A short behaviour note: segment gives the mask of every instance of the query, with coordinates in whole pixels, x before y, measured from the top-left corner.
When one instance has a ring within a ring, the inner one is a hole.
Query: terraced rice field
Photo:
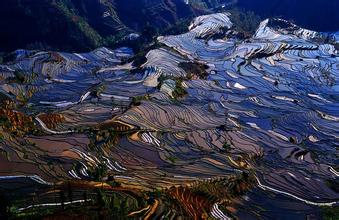
[[[0,89],[2,106],[0,136],[0,189],[13,196],[20,192],[24,195],[33,191],[41,194],[39,204],[61,205],[60,201],[49,200],[43,192],[68,181],[79,188],[78,182],[89,188],[96,187],[92,181],[105,182],[113,179],[120,187],[107,186],[104,190],[112,190],[133,198],[150,201],[148,206],[141,203],[130,209],[129,216],[150,218],[171,217],[230,219],[237,217],[241,219],[286,219],[290,217],[294,219],[317,218],[321,215],[319,207],[338,207],[339,196],[338,192],[339,100],[339,56],[335,46],[338,42],[323,43],[319,33],[303,29],[282,20],[266,20],[261,23],[253,37],[245,40],[236,38],[228,13],[202,16],[195,19],[185,34],[174,36],[163,36],[158,38],[159,47],[148,52],[146,56],[147,62],[138,68],[132,65],[133,52],[128,48],[111,49],[103,48],[84,54],[56,52],[45,52],[18,50],[15,61],[0,66]],[[182,63],[187,63],[195,69],[198,64],[205,67],[205,78],[198,74],[188,74]],[[159,190],[164,193],[151,199],[143,193]],[[32,204],[26,202],[17,209],[22,211],[30,208]],[[84,202],[75,193],[73,202]],[[289,27],[279,28],[279,23],[286,23]],[[99,169],[104,171],[104,175],[96,175]]]

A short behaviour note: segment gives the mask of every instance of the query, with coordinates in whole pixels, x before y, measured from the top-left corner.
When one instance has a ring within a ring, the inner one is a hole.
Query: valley
[[[185,33],[160,36],[150,42],[145,53],[136,54],[128,46],[112,49],[100,47],[90,52],[76,53],[19,49],[12,53],[10,58],[0,65],[0,169],[0,190],[3,214],[10,218],[42,217],[56,219],[68,217],[92,219],[174,219],[178,218],[199,219],[320,219],[338,214],[338,164],[337,159],[339,115],[338,108],[339,83],[338,41],[330,35],[302,28],[286,20],[275,18],[262,20],[251,37],[240,35],[228,12],[197,16],[192,20]]]

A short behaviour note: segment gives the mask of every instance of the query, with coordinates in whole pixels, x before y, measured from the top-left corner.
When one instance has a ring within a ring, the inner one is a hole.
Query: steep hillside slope
[[[0,2],[0,27],[3,32],[0,37],[0,45],[1,49],[6,51],[24,47],[50,46],[54,48],[70,50],[72,49],[87,50],[91,48],[99,46],[102,40],[102,36],[109,34],[115,34],[117,30],[123,29],[123,25],[119,21],[114,15],[114,11],[111,5],[107,5],[98,0],[56,0],[52,1],[48,0],[5,0]]]
[[[186,3],[182,0],[71,0],[3,0],[0,4],[0,29],[3,30],[0,37],[0,51],[10,51],[20,48],[26,48],[45,49],[50,47],[54,49],[63,50],[78,50],[85,51],[103,45],[106,37],[120,38],[131,32],[141,32],[146,25],[162,29],[174,24],[181,19],[190,18],[198,14],[206,13],[205,9],[212,4],[198,4],[198,2],[205,2],[205,0],[200,0],[191,5]]]

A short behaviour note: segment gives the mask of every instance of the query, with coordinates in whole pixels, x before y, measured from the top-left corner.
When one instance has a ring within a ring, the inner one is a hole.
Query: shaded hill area
[[[3,0],[0,4],[0,29],[3,30],[0,36],[0,47],[2,51],[11,51],[18,48],[39,49],[54,49],[72,51],[86,51],[104,45],[108,38],[111,42],[121,38],[132,32],[142,32],[145,27],[149,26],[162,29],[166,28],[182,19],[191,18],[195,16],[206,12],[206,5],[196,5],[202,7],[193,7],[180,0],[75,0]]]
[[[105,10],[104,5],[93,3],[97,0],[91,1],[80,1],[84,4],[79,4],[77,0],[72,1],[64,0],[60,1],[38,0],[5,0],[1,2],[0,13],[0,26],[1,30],[7,30],[0,35],[1,48],[6,51],[24,47],[50,47],[63,49],[67,50],[72,49],[79,49],[81,48],[85,50],[100,45],[101,37],[98,32],[105,29],[110,22],[105,22],[100,15],[95,21],[91,18],[100,14]],[[113,27],[118,25],[110,25]],[[86,10],[90,8],[92,10]],[[113,18],[111,20],[113,24]]]

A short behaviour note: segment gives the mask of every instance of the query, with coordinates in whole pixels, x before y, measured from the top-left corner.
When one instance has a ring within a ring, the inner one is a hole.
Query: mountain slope
[[[165,28],[175,23],[181,19],[190,18],[199,14],[206,13],[203,8],[195,8],[194,6],[186,4],[181,0],[77,0],[3,0],[0,4],[0,29],[4,30],[0,37],[0,47],[2,51],[10,51],[20,48],[37,48],[37,49],[52,47],[52,49],[85,51],[102,45],[106,37],[121,37],[134,31],[139,32],[147,25],[157,28]]]
[[[52,1],[46,0],[41,0],[37,1],[33,0],[5,0],[1,2],[0,13],[0,28],[6,31],[0,35],[0,47],[4,50],[12,50],[16,48],[25,47],[35,44],[44,46],[47,45],[55,48],[68,50],[73,49],[87,50],[87,49],[99,46],[103,35],[108,34],[115,34],[118,29],[122,26],[118,19],[112,15],[103,17],[104,12],[114,11],[111,5],[106,5],[97,0],[56,0]]]

